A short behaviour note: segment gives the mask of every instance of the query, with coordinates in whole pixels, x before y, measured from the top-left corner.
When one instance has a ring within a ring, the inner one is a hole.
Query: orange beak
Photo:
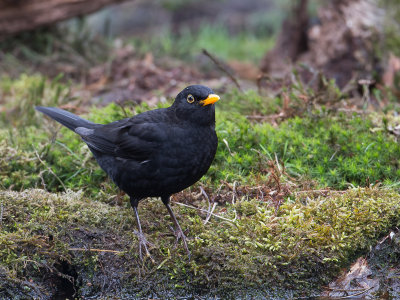
[[[200,101],[200,103],[204,106],[208,105],[213,104],[219,100],[221,98],[217,95],[215,94],[211,94],[204,100]]]

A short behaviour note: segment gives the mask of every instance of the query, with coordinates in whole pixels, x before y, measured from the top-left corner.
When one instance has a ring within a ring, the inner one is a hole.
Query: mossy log
[[[125,0],[98,0],[94,1],[88,0],[19,0],[12,1],[8,0],[0,0],[0,39],[10,35],[25,31],[34,29],[38,27],[50,24],[77,16],[84,15],[96,11],[105,6],[111,4],[123,2]]]

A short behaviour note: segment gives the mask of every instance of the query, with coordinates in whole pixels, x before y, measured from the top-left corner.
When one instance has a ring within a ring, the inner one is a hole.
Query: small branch
[[[2,227],[2,220],[3,219],[4,207],[2,201],[0,204],[0,230]]]
[[[335,193],[342,194],[348,192],[346,191],[339,191],[327,189],[321,189],[319,190],[306,190],[294,192],[295,195],[299,194],[316,193],[327,193],[327,192],[331,193]]]
[[[360,291],[364,292],[366,290],[365,288],[359,289],[340,289],[328,287],[325,288],[334,292],[347,292],[345,293],[354,292],[360,292]]]
[[[233,184],[232,197],[232,206],[235,207],[237,193],[236,192],[236,186],[237,182],[235,180]],[[237,213],[236,209],[234,209],[235,217],[234,216],[234,221],[238,220],[237,219]]]
[[[208,213],[208,211],[204,209],[198,208],[193,206],[178,202],[173,202],[176,204],[186,207],[198,210],[203,212]],[[234,222],[235,221],[227,218],[222,217],[211,212],[210,211],[210,215],[211,215],[215,217],[229,222],[233,224]]]
[[[358,296],[365,293],[374,288],[374,286],[373,286],[369,288],[357,293],[346,296],[341,297],[338,299],[345,299],[352,298],[356,296]]]
[[[115,250],[101,249],[93,249],[77,248],[70,248],[67,250],[72,251],[83,251],[100,252],[113,253],[118,254],[123,252]]]
[[[202,186],[200,186],[200,190],[202,195],[206,198],[208,205],[208,211],[210,211],[211,204],[209,198],[207,194],[204,190]]]
[[[211,54],[205,49],[202,49],[202,53],[208,57],[209,57],[212,62],[223,72],[230,78],[238,89],[242,92],[244,92],[243,91],[238,81],[233,75],[217,58]]]
[[[204,220],[204,225],[206,225],[211,217],[211,216],[217,205],[217,204],[215,201],[214,203],[206,218],[205,222]]]
[[[37,157],[41,164],[43,164],[48,170],[60,183],[63,187],[65,192],[66,190],[67,192],[67,190],[64,184],[60,178],[56,175],[52,169],[48,166],[46,164],[40,157],[36,149],[35,148],[35,153]]]
[[[211,205],[210,200],[207,194],[204,190],[202,186],[200,186],[200,190],[202,194],[206,199],[208,204],[208,209],[206,219],[204,222],[205,225],[207,223],[211,216],[210,212],[214,211],[212,210],[211,209]],[[215,206],[214,207],[215,209]]]
[[[223,141],[227,148],[231,156],[233,156],[233,155],[229,146],[229,143],[228,142],[224,137]]]
[[[125,117],[128,118],[129,116],[125,109],[125,108],[121,100],[116,100],[118,101],[114,101],[122,110]]]

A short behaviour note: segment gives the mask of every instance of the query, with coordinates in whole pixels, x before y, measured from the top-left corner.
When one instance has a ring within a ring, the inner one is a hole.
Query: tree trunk
[[[34,29],[41,26],[50,24],[73,17],[87,14],[95,11],[107,5],[126,1],[124,0],[0,0],[0,39],[23,31]]]
[[[289,17],[284,22],[280,33],[278,37],[276,45],[264,58],[262,62],[261,70],[265,72],[273,71],[276,74],[286,73],[290,67],[291,63],[296,61],[298,57],[308,49],[307,32],[309,17],[307,9],[308,4],[308,0],[298,0]]]
[[[318,22],[310,26],[306,8],[307,0],[299,0],[298,5],[294,8],[294,12],[284,23],[276,45],[264,58],[261,68],[262,72],[278,77],[283,77],[291,72],[294,65],[306,65],[310,69],[319,71],[329,79],[335,79],[339,87],[344,87],[354,79],[371,79],[372,75],[381,69],[380,60],[377,56],[376,47],[383,35],[383,22],[385,18],[385,12],[374,1],[366,0],[329,0],[325,5],[320,7],[318,14]]]

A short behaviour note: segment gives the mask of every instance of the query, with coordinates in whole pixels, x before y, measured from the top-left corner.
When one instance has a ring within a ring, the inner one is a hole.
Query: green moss
[[[256,287],[267,290],[272,287],[280,287],[308,293],[312,289],[324,284],[357,255],[367,252],[376,241],[392,227],[400,225],[400,195],[390,191],[374,189],[356,189],[319,197],[305,195],[287,200],[278,210],[266,202],[241,200],[234,205],[220,206],[213,212],[221,218],[212,217],[207,224],[197,210],[174,205],[174,209],[184,229],[188,229],[189,247],[193,255],[190,263],[181,244],[175,249],[174,240],[167,226],[171,221],[160,200],[143,202],[139,208],[144,230],[152,245],[151,252],[155,260],[154,265],[148,260],[138,269],[137,238],[132,232],[136,227],[132,211],[128,206],[116,207],[83,198],[81,193],[48,194],[40,190],[29,190],[21,193],[13,192],[0,192],[0,202],[4,210],[0,231],[0,267],[7,269],[8,278],[20,279],[24,276],[30,278],[39,278],[40,271],[46,269],[60,272],[59,265],[63,260],[79,272],[78,293],[100,291],[102,282],[118,277],[120,290],[139,292],[144,284],[159,282],[148,292],[161,291],[166,287],[183,287],[183,292],[193,289],[200,291],[206,288],[213,293],[226,293],[233,290]],[[119,254],[107,252],[83,251],[88,248],[119,251]],[[102,273],[101,268],[113,268],[114,272]],[[201,202],[197,205],[206,207],[207,203]]]
[[[202,180],[205,184],[219,185],[221,180],[231,182],[236,181],[248,184],[254,184],[268,180],[271,174],[269,165],[271,161],[279,162],[290,176],[300,181],[313,180],[319,186],[343,189],[349,186],[362,186],[379,181],[387,185],[392,185],[399,181],[400,146],[381,124],[382,130],[375,130],[376,119],[386,119],[385,115],[373,115],[374,123],[365,116],[328,113],[322,110],[301,118],[297,117],[283,121],[277,128],[262,118],[255,121],[251,116],[257,112],[261,117],[278,111],[281,100],[260,96],[251,91],[244,94],[234,91],[223,95],[217,106],[217,133],[219,137],[219,145],[216,158],[208,173]],[[96,197],[106,190],[115,188],[106,178],[105,174],[97,165],[87,147],[76,134],[62,127],[60,131],[54,129],[55,122],[32,110],[36,100],[30,99],[23,104],[30,109],[21,110],[16,114],[7,114],[7,120],[2,121],[6,128],[0,131],[0,146],[2,170],[0,174],[0,187],[18,189],[33,187],[44,187],[49,190],[54,191],[70,188],[75,190],[82,189]],[[102,108],[92,108],[87,118],[92,121],[100,123],[108,123],[150,109],[147,105],[123,109],[114,103]],[[2,82],[14,97],[22,92],[16,99],[23,99],[23,89],[17,87],[27,80],[34,82],[33,86],[40,85],[45,97],[44,104],[64,101],[59,97],[54,98],[60,88],[58,84],[44,84],[42,78],[21,79],[10,84],[8,79]]]
[[[321,186],[330,186],[336,188],[344,188],[349,185],[366,185],[368,180],[372,183],[378,181],[396,182],[400,179],[398,169],[400,158],[400,147],[393,137],[383,131],[373,132],[374,126],[371,121],[357,115],[345,115],[317,117],[294,118],[283,122],[278,127],[274,127],[268,123],[253,124],[240,114],[227,116],[225,111],[217,113],[217,130],[220,142],[218,152],[214,163],[207,175],[216,180],[251,182],[252,174],[262,174],[269,160],[279,160],[284,164],[288,173],[294,177],[304,176],[318,181]]]

